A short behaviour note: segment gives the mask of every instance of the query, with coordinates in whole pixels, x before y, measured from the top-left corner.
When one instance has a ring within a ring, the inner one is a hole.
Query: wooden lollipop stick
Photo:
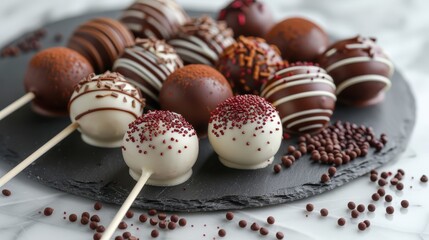
[[[110,224],[106,230],[103,234],[101,240],[106,240],[110,239],[113,234],[121,221],[142,189],[149,178],[152,175],[152,171],[142,170],[142,174],[136,184],[127,198],[119,210]]]
[[[0,120],[7,116],[11,113],[15,111],[21,107],[35,98],[35,94],[31,92],[29,92],[23,96],[12,103],[0,111]]]
[[[18,174],[28,166],[53,147],[74,131],[78,126],[78,122],[73,122],[75,123],[72,123],[59,133],[51,139],[41,147],[16,166],[5,175],[4,176],[0,178],[0,187],[1,187],[11,179]]]

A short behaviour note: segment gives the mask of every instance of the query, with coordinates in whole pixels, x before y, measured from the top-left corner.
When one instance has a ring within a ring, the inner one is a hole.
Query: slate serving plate
[[[357,159],[346,165],[339,167],[337,173],[328,184],[319,183],[321,174],[326,172],[327,166],[312,163],[307,156],[296,162],[293,167],[275,175],[271,166],[261,170],[247,171],[228,169],[220,164],[207,139],[200,140],[200,154],[191,179],[181,185],[172,187],[156,187],[146,186],[134,203],[134,207],[147,209],[154,208],[161,210],[195,212],[258,207],[288,202],[316,195],[343,185],[390,161],[394,161],[406,147],[415,122],[416,107],[414,98],[407,83],[401,74],[396,72],[392,78],[393,86],[387,94],[384,102],[378,105],[366,108],[346,108],[338,106],[333,117],[333,121],[339,120],[348,121],[373,127],[377,134],[386,133],[390,140],[381,153],[370,152],[367,157]],[[136,182],[128,175],[128,169],[122,159],[120,149],[106,149],[89,146],[81,140],[80,135],[77,131],[44,155],[35,163],[23,172],[28,178],[62,191],[92,199],[121,205]],[[70,123],[68,118],[46,118],[32,112],[29,104],[0,121],[0,167],[7,171],[26,157]],[[17,57],[0,59],[0,110],[23,94],[23,75],[33,53]],[[65,45],[68,38],[76,26],[89,19],[100,16],[117,18],[121,12],[114,11],[86,15],[57,22],[46,26],[47,36],[41,41],[44,48],[59,45]],[[278,162],[289,144],[294,144],[297,139],[284,140],[274,162]],[[63,40],[59,43],[54,41],[54,36],[59,33],[63,34]]]

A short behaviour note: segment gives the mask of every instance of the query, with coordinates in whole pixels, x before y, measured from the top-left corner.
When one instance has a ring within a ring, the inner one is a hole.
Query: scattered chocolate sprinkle
[[[321,216],[325,217],[328,216],[328,210],[326,208],[322,208],[320,211]]]
[[[275,222],[275,218],[271,216],[270,215],[267,219],[267,223],[270,224],[274,224]]]
[[[390,206],[386,207],[386,213],[389,214],[393,214],[394,213],[394,209],[393,206]]]
[[[385,196],[385,190],[383,188],[379,188],[377,191],[377,192],[380,196],[381,197]]]
[[[276,238],[279,240],[283,239],[284,238],[284,234],[281,232],[277,232],[276,234]]]
[[[122,230],[126,229],[128,226],[126,222],[123,221],[118,224],[118,228]]]
[[[362,231],[364,231],[366,228],[366,224],[364,222],[360,222],[358,225],[358,229]]]
[[[184,226],[186,226],[187,222],[185,218],[181,218],[179,221],[179,225],[183,227]]]
[[[134,214],[134,212],[130,210],[129,209],[126,213],[126,217],[130,219],[133,218]]]
[[[105,227],[103,225],[99,225],[96,229],[96,231],[100,233],[105,231]]]
[[[51,216],[53,214],[54,210],[53,208],[48,207],[46,208],[45,208],[43,213],[44,213],[45,216]]]
[[[158,225],[161,229],[163,229],[167,228],[167,224],[165,220],[161,220]]]
[[[370,179],[372,182],[376,182],[378,180],[378,176],[376,174],[372,174],[370,175]]]
[[[368,208],[367,206],[369,212],[374,212],[376,208],[377,207],[373,204],[368,204]]]
[[[384,179],[379,179],[378,181],[378,185],[381,186],[385,186],[387,183],[388,182]]]
[[[358,218],[360,214],[359,213],[356,209],[355,209],[351,211],[351,217],[354,218]]]
[[[158,219],[161,220],[165,220],[167,217],[168,216],[164,213],[159,213],[158,215]]]
[[[220,229],[218,232],[218,235],[221,237],[225,237],[226,235],[226,231],[224,229]]]
[[[339,226],[344,226],[346,224],[346,220],[343,218],[339,218],[337,222]]]
[[[102,203],[97,201],[94,205],[94,209],[96,210],[100,210],[102,207]]]
[[[148,218],[145,214],[141,214],[139,217],[139,221],[143,223],[145,223],[146,222]]]
[[[90,214],[88,212],[84,212],[81,214],[81,218],[85,217],[89,219],[90,218]]]
[[[102,234],[100,233],[96,233],[93,235],[93,239],[96,240],[100,240],[102,236]]]
[[[245,228],[247,225],[247,221],[245,220],[240,220],[238,224],[241,228]]]
[[[81,224],[83,225],[87,225],[89,222],[90,221],[89,218],[85,217],[82,217],[81,220]]]
[[[309,202],[306,206],[306,209],[308,212],[312,212],[314,209],[314,205],[310,203]]]
[[[100,222],[100,217],[98,215],[94,215],[92,216],[91,216],[90,220],[94,222]]]
[[[356,208],[356,204],[354,202],[350,201],[350,203],[349,201],[347,205],[348,209],[352,210]]]
[[[420,181],[424,183],[428,182],[428,177],[426,175],[422,175],[420,179]]]
[[[372,198],[373,201],[377,201],[381,198],[380,197],[379,193],[374,193],[371,198]]]
[[[123,238],[128,239],[133,235],[129,232],[124,232],[122,235]]]
[[[98,225],[98,223],[96,222],[91,222],[89,226],[90,229],[95,230],[97,229]]]
[[[160,235],[159,234],[158,230],[154,229],[151,231],[151,237],[156,238]]]
[[[403,176],[405,176],[405,171],[402,169],[398,169],[397,172],[399,173]]]
[[[404,208],[408,208],[409,206],[409,201],[405,200],[402,200],[401,202],[401,206]]]
[[[367,228],[371,225],[370,221],[369,220],[365,220],[362,222],[364,222]]]
[[[328,182],[329,180],[330,182],[330,178],[328,174],[324,173],[325,174],[322,174],[321,178],[321,182],[324,183]]]
[[[76,214],[70,214],[69,217],[69,221],[72,222],[76,222],[78,218]]]
[[[328,170],[328,172],[330,176],[334,176],[335,175],[337,170],[336,167],[330,167]]]
[[[176,223],[174,222],[169,222],[168,225],[168,229],[173,230],[176,228]]]
[[[384,179],[387,179],[389,175],[388,174],[387,172],[383,172],[379,175]]]
[[[226,219],[231,221],[232,219],[233,221],[234,216],[235,215],[231,212],[227,212],[226,215]]]
[[[396,186],[396,189],[401,191],[401,189],[402,191],[404,187],[403,183],[399,182]]]
[[[125,239],[121,236],[117,236],[116,235],[115,240],[123,240]]]
[[[153,209],[152,209],[148,211],[149,216],[155,216],[157,214],[157,210]]]
[[[361,204],[360,203],[357,207],[357,211],[361,213],[365,211],[365,205]]]
[[[390,181],[391,185],[398,185],[396,184],[400,181],[396,178],[392,178]]]
[[[7,197],[11,195],[11,191],[7,189],[3,189],[2,192],[3,195]]]
[[[273,168],[275,173],[279,173],[280,172],[282,168],[280,164],[275,164]]]
[[[264,236],[268,235],[269,232],[267,228],[262,227],[261,229],[260,227],[260,231],[259,231],[261,235],[265,235]]]
[[[385,196],[385,200],[386,202],[390,202],[394,199],[393,198],[392,196],[388,194],[388,195]]]
[[[254,223],[252,223],[251,227],[250,227],[252,231],[257,231],[261,228],[260,227],[255,221]]]
[[[150,218],[150,222],[149,220],[150,224],[150,225],[155,226],[158,224],[158,220],[154,218]]]

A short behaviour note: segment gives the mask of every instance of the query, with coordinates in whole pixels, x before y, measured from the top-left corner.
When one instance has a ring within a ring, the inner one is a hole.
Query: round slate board
[[[339,120],[348,121],[373,127],[378,134],[386,133],[390,140],[380,154],[371,152],[364,158],[359,158],[346,165],[339,167],[337,173],[328,184],[320,184],[320,176],[327,171],[327,166],[313,163],[305,156],[289,169],[284,170],[279,174],[274,174],[271,166],[264,169],[249,171],[228,169],[220,164],[207,139],[201,139],[199,159],[193,169],[194,173],[190,180],[178,186],[170,187],[158,187],[146,186],[134,203],[134,207],[149,209],[153,208],[169,211],[184,211],[193,212],[258,207],[288,202],[312,196],[340,186],[361,176],[389,161],[393,161],[406,147],[414,125],[416,112],[415,101],[409,87],[403,77],[397,71],[392,78],[393,86],[387,94],[384,102],[378,105],[366,108],[346,108],[338,106],[333,117],[333,121]],[[48,186],[70,193],[92,199],[121,205],[136,182],[128,174],[128,168],[123,162],[120,149],[106,149],[89,146],[82,141],[79,132],[75,132],[44,155],[34,164],[24,171],[29,178]],[[69,124],[69,118],[46,118],[33,113],[29,104],[0,121],[0,168],[9,169],[29,155],[44,143]],[[25,54],[18,57],[0,59],[0,110],[23,94],[23,77],[28,63],[33,54]],[[87,15],[61,21],[46,26],[47,36],[41,41],[44,48],[59,45],[65,45],[68,38],[77,25],[93,17],[104,16],[116,18],[121,12],[115,11]],[[296,143],[296,139],[288,139],[283,142],[274,162],[278,162],[288,145]],[[53,38],[58,32],[64,36],[62,42],[56,43]]]

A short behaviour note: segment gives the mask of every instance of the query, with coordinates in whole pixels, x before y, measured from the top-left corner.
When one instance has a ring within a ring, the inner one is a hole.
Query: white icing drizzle
[[[127,69],[133,72],[147,82],[156,89],[158,89],[158,90],[162,87],[162,83],[158,81],[159,80],[145,68],[143,67],[139,64],[129,59],[126,59],[122,58],[115,61],[115,66],[112,68],[116,70],[117,68],[122,67]]]
[[[298,131],[301,132],[308,131],[306,130],[313,129],[319,129],[323,127],[325,125],[321,124],[315,124],[311,125],[299,128]]]
[[[367,56],[361,56],[359,57],[347,58],[336,62],[326,68],[326,70],[328,73],[342,66],[355,63],[365,62],[369,62],[374,61],[386,64],[389,68],[389,76],[391,76],[393,74],[394,68],[393,64],[387,59],[380,57],[376,57],[372,58]]]
[[[299,93],[287,96],[279,99],[272,103],[273,106],[279,106],[279,105],[284,103],[290,101],[302,98],[320,96],[324,96],[329,97],[335,100],[336,100],[336,96],[333,94],[329,92],[323,91],[309,91],[307,92]]]
[[[309,109],[311,110],[307,110],[294,113],[287,116],[281,119],[282,123],[284,123],[292,119],[306,115],[315,114],[325,114],[332,115],[333,113],[333,111],[328,109]]]
[[[288,67],[283,69],[276,72],[276,75],[281,75],[288,72],[296,71],[301,70],[308,71],[312,71],[312,70],[316,71],[320,70],[321,73],[325,73],[327,72],[323,69],[319,67],[315,66],[294,66],[292,67]]]
[[[329,57],[333,55],[337,52],[337,49],[335,48],[333,48],[329,50],[325,53],[326,58],[327,57]]]
[[[323,116],[312,116],[314,117],[309,117],[302,119],[294,121],[286,125],[288,126],[285,127],[290,128],[291,128],[299,124],[307,122],[318,121],[324,121],[328,122],[330,119],[329,117]]]
[[[125,78],[131,83],[138,87],[145,95],[151,97],[154,101],[158,102],[158,93],[155,93],[151,91],[146,87],[140,83],[131,79],[127,77]]]
[[[375,74],[371,75],[362,75],[355,77],[350,78],[344,81],[340,84],[337,87],[336,91],[336,95],[338,95],[347,88],[353,85],[354,85],[365,82],[373,82],[375,81],[384,83],[386,85],[384,89],[385,90],[389,89],[391,85],[391,81],[386,77],[380,75],[376,75]]]
[[[169,41],[169,44],[173,46],[176,50],[178,54],[182,57],[183,60],[190,62],[194,62],[193,60],[198,60],[198,62],[206,64],[211,65],[218,60],[218,55],[211,49],[205,43],[199,39],[195,37],[191,36],[184,40],[180,39],[176,39]],[[191,61],[190,61],[185,57],[190,57]]]
[[[313,79],[309,78],[309,79],[298,80],[290,82],[285,83],[278,86],[273,89],[266,94],[265,97],[268,98],[272,95],[281,90],[284,89],[294,86],[308,84],[320,83],[329,85],[331,88],[335,90],[335,84],[332,82],[328,80],[322,79]]]

